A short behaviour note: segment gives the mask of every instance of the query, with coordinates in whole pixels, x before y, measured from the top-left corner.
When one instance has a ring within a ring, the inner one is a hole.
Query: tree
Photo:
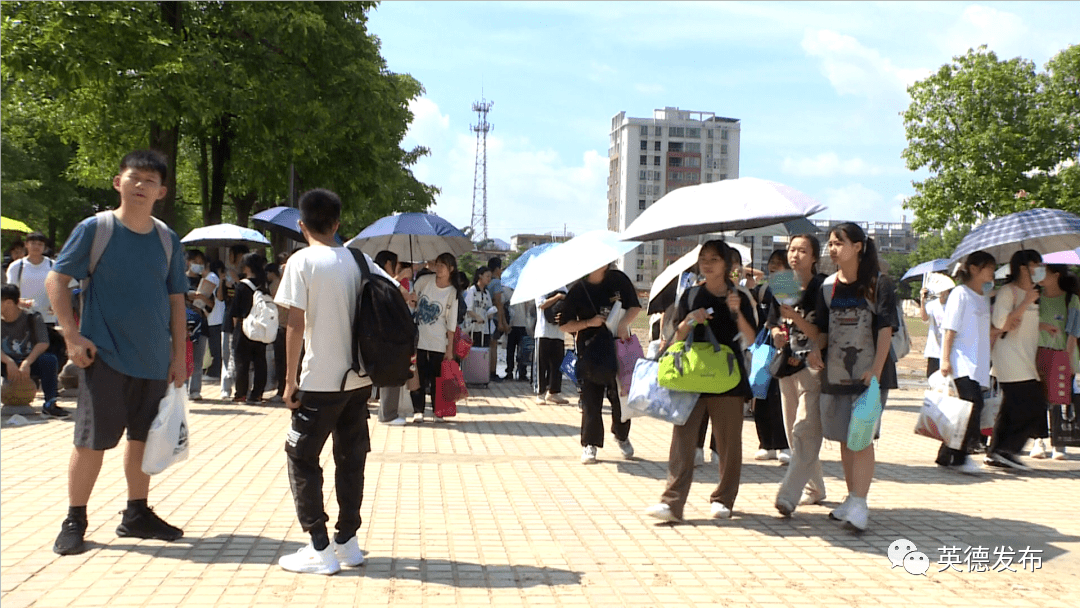
[[[1063,170],[1063,163],[1076,157],[1080,134],[1076,124],[1076,68],[1080,46],[1073,46],[1063,51],[1047,64],[1047,72],[1037,73],[1033,63],[1019,58],[1003,61],[985,47],[970,51],[908,89],[912,102],[903,114],[908,143],[903,155],[910,170],[926,168],[932,175],[924,181],[913,183],[917,193],[904,204],[916,214],[915,229],[944,228],[952,224],[1007,214],[1035,205],[1080,211],[1080,182],[1073,169]]]

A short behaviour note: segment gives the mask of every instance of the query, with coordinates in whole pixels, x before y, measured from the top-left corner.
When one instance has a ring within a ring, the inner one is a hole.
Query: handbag
[[[673,390],[689,392],[721,394],[729,391],[739,384],[741,376],[735,352],[728,345],[720,344],[709,326],[705,324],[705,333],[710,343],[693,343],[693,330],[687,337],[686,342],[674,342],[660,358],[658,376],[660,385]]]
[[[468,397],[468,392],[462,371],[457,362],[444,360],[441,365],[441,374],[439,378],[439,384],[443,386],[443,394],[448,401],[452,402],[458,402]]]
[[[991,378],[991,387],[983,392],[983,407],[980,418],[980,429],[983,436],[991,436],[999,412],[1003,401],[1003,393],[996,378]]]
[[[759,399],[766,399],[772,378],[770,367],[774,360],[777,350],[771,343],[771,337],[767,328],[762,328],[755,341],[750,347],[751,363],[749,373],[749,380],[754,396]]]
[[[929,378],[931,388],[924,392],[924,399],[914,431],[915,433],[941,441],[950,448],[958,450],[962,447],[973,404],[959,398],[954,380],[950,377],[945,381],[938,371]]]
[[[453,351],[456,358],[460,359],[464,359],[468,356],[473,345],[472,339],[463,332],[462,328],[458,326],[455,331]]]
[[[567,351],[560,366],[560,370],[570,381],[576,385],[578,385],[577,373],[576,371],[578,358],[576,351],[572,350]]]
[[[658,378],[659,362],[643,358],[636,360],[626,401],[622,409],[622,421],[625,422],[633,417],[650,416],[680,426],[685,424],[698,401],[699,393],[675,391],[661,386]]]
[[[189,452],[189,433],[186,412],[186,391],[170,383],[165,395],[159,404],[158,411],[148,431],[141,467],[143,472],[149,475],[159,474],[170,466],[188,458]]]
[[[631,335],[630,340],[617,340],[615,344],[618,364],[618,379],[619,395],[624,397],[628,395],[636,363],[638,359],[644,358],[644,352],[637,336]]]
[[[412,392],[420,390],[420,383],[415,354],[414,354],[411,361],[410,370],[412,375],[406,382],[405,387],[407,391]]]
[[[878,379],[875,375],[871,380],[870,385],[867,390],[858,397],[854,404],[848,430],[846,443],[849,449],[856,452],[866,449],[873,441],[878,428],[882,412],[881,393]]]
[[[586,381],[597,384],[610,385],[615,382],[618,371],[618,361],[614,336],[603,324],[588,338],[584,340],[578,339],[577,352],[576,377],[581,381]]]

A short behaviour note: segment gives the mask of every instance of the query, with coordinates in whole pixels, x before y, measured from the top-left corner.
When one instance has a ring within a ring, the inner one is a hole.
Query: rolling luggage
[[[462,363],[462,370],[465,380],[466,386],[487,386],[490,379],[490,352],[488,348],[473,347]]]

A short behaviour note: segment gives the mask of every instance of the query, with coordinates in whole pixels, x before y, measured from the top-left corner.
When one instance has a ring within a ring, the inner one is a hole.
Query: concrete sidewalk
[[[871,529],[858,537],[825,516],[845,495],[836,443],[823,448],[829,499],[825,506],[802,507],[789,521],[779,518],[772,504],[784,469],[775,462],[754,462],[757,440],[751,419],[743,427],[743,481],[732,520],[709,520],[708,496],[719,475],[713,462],[698,469],[683,525],[658,524],[640,514],[663,492],[671,426],[651,419],[635,419],[631,436],[637,455],[624,461],[610,436],[596,466],[581,466],[576,399],[568,406],[534,405],[526,384],[508,382],[477,390],[451,422],[393,427],[371,422],[373,450],[369,457],[360,541],[368,563],[333,577],[288,574],[275,561],[308,541],[296,521],[282,453],[289,416],[283,406],[239,406],[216,401],[190,404],[192,458],[153,479],[150,503],[164,519],[185,529],[185,538],[173,543],[119,539],[114,532],[126,499],[121,450],[109,451],[89,509],[91,551],[78,556],[58,557],[50,549],[66,511],[66,479],[73,423],[55,420],[0,430],[0,598],[3,608],[89,606],[481,606],[898,606],[1080,606],[1080,454],[1065,462],[1038,461],[1032,473],[991,472],[968,478],[932,465],[937,443],[911,433],[922,397],[919,389],[894,391],[886,408],[876,479],[870,495]],[[886,549],[899,537],[912,541],[930,560],[926,577],[891,567]],[[325,450],[327,512],[335,519],[330,449]],[[992,569],[1009,546],[1013,572]]]

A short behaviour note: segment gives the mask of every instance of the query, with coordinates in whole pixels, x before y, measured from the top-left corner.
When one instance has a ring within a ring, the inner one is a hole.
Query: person
[[[254,405],[262,403],[262,396],[265,389],[267,377],[266,343],[251,340],[243,331],[243,321],[253,308],[255,291],[268,294],[264,264],[264,259],[260,254],[252,252],[244,255],[241,260],[241,274],[244,278],[237,283],[234,299],[230,311],[233,321],[233,339],[232,348],[235,366],[235,394],[233,401]],[[254,375],[249,388],[249,369],[253,369]]]
[[[394,426],[406,425],[406,419],[399,415],[403,386],[401,387],[378,387],[379,406],[378,413],[378,422]],[[396,253],[388,250],[382,250],[375,255],[374,264],[385,272],[387,276],[394,277],[399,267],[399,259]],[[399,288],[407,303],[413,306],[413,295],[404,286],[399,283]]]
[[[501,258],[493,257],[489,259],[488,266],[492,274],[492,278],[488,285],[487,290],[492,303],[496,310],[496,314],[493,320],[495,325],[490,339],[489,348],[490,382],[500,382],[504,379],[497,374],[497,362],[498,343],[502,336],[508,334],[510,330],[506,317],[504,292],[501,277],[503,271]]]
[[[187,252],[187,275],[189,283],[189,290],[186,295],[186,302],[189,312],[188,317],[194,319],[194,327],[192,333],[194,369],[188,381],[189,399],[196,402],[202,400],[201,390],[203,374],[203,361],[209,341],[208,320],[207,312],[213,307],[213,294],[219,282],[216,275],[212,275],[208,266],[205,262],[205,257],[201,250],[193,249]]]
[[[3,259],[3,268],[5,272],[10,266],[14,262],[22,258],[26,255],[26,249],[24,241],[20,240],[15,240],[8,248],[5,252]]]
[[[605,343],[599,346],[602,352],[608,352],[613,363],[615,356],[614,339],[630,339],[630,325],[641,310],[636,291],[628,276],[621,271],[606,265],[594,270],[574,284],[569,290],[563,305],[561,316],[560,331],[575,334],[580,358],[587,359],[591,353],[582,350],[582,346],[595,340],[611,341],[610,347]],[[604,432],[602,408],[605,393],[611,405],[612,432],[624,458],[632,458],[634,451],[629,439],[630,421],[623,422],[621,418],[621,403],[615,383],[614,369],[609,380],[583,377],[578,378],[580,389],[582,464],[596,464],[598,449],[604,447]],[[624,312],[613,337],[606,326],[607,318],[617,303]]]
[[[56,318],[51,309],[45,287],[45,281],[47,276],[54,264],[53,260],[44,255],[47,244],[47,238],[41,232],[32,232],[26,238],[26,256],[12,262],[7,268],[7,283],[17,286],[24,298],[23,305],[31,310],[39,313],[45,322],[51,326],[56,326]]]
[[[56,357],[48,351],[50,343],[45,323],[39,312],[23,310],[19,304],[21,294],[17,285],[6,283],[0,289],[0,317],[2,321],[2,366],[0,370],[6,379],[26,379],[32,377],[39,377],[44,399],[42,411],[48,417],[65,419],[71,414],[56,403],[58,396],[58,363]]]
[[[89,269],[91,249],[99,223],[98,215],[87,218],[74,228],[46,281],[46,289],[65,341],[69,359],[81,369],[74,435],[74,448],[69,467],[69,510],[52,550],[64,556],[85,551],[84,535],[87,529],[87,505],[103,461],[104,451],[117,445],[126,428],[128,441],[124,462],[128,503],[116,532],[118,536],[174,541],[183,535],[182,530],[163,521],[147,504],[150,478],[141,467],[148,432],[169,384],[180,390],[186,376],[185,295],[188,285],[185,275],[185,263],[178,236],[152,216],[153,204],[166,195],[167,160],[157,151],[141,150],[126,154],[112,183],[120,198],[120,207],[112,212],[114,231],[91,276]],[[74,319],[70,282],[90,278],[83,303],[80,326]],[[165,251],[162,235],[167,237],[171,250]]]
[[[933,297],[924,286],[920,291],[920,316],[923,321],[928,323],[928,328],[926,344],[924,348],[924,357],[927,363],[926,375],[927,379],[940,368],[940,363],[942,333],[941,326],[944,314],[944,306],[946,305],[951,288],[945,290]]]
[[[1036,361],[1049,407],[1050,424],[1043,415],[1039,422],[1036,443],[1029,454],[1035,458],[1046,458],[1045,438],[1050,437],[1052,449],[1051,459],[1064,461],[1067,457],[1066,447],[1059,434],[1063,423],[1063,409],[1071,404],[1071,386],[1077,363],[1077,340],[1080,335],[1080,285],[1065,265],[1051,264],[1045,266],[1046,276],[1041,282],[1042,294],[1039,303],[1039,341]]]
[[[223,295],[222,278],[225,272],[225,264],[216,259],[209,262],[209,273],[204,278],[215,286],[213,294],[211,295],[212,305],[207,316],[208,347],[211,355],[211,363],[205,375],[216,382],[220,382],[222,363],[222,347],[221,343],[222,327],[225,315],[225,302],[219,297]]]
[[[696,439],[702,418],[711,417],[719,459],[720,481],[710,496],[711,516],[718,519],[730,518],[739,489],[742,461],[743,402],[752,395],[740,343],[749,344],[754,340],[753,301],[728,278],[733,250],[721,240],[710,240],[702,245],[698,258],[699,271],[705,278],[704,285],[686,290],[679,302],[673,319],[676,326],[675,342],[685,341],[693,330],[693,342],[708,342],[706,326],[721,345],[729,348],[740,377],[734,387],[722,393],[702,393],[685,424],[673,426],[669,458],[667,483],[660,502],[646,510],[647,515],[668,522],[681,521],[693,478]]]
[[[278,328],[276,337],[272,345],[273,363],[273,383],[276,387],[275,395],[268,400],[269,403],[283,403],[286,371],[286,358],[285,345],[288,309],[280,309],[278,316]],[[283,267],[279,261],[267,265],[266,270],[269,294],[272,298],[276,297],[283,275]],[[274,258],[288,260],[284,253],[279,255]]]
[[[417,366],[420,383],[419,390],[410,391],[414,414],[413,423],[423,423],[426,395],[430,395],[434,409],[437,379],[441,376],[442,361],[453,359],[453,342],[457,325],[458,293],[451,280],[452,274],[457,271],[456,257],[447,252],[439,255],[435,260],[433,273],[416,278],[414,290],[417,298],[416,322],[418,327]],[[442,421],[437,416],[435,421]]]
[[[981,442],[981,413],[983,405],[983,388],[990,387],[991,321],[990,294],[993,288],[996,259],[986,251],[976,251],[967,257],[957,275],[963,284],[954,288],[946,306],[943,324],[943,340],[940,372],[943,377],[955,379],[959,399],[973,403],[962,446],[955,450],[942,442],[935,462],[940,466],[949,467],[966,474],[978,474],[981,468],[968,456]]]
[[[841,444],[841,457],[848,494],[846,500],[829,515],[858,531],[866,530],[870,521],[867,498],[874,474],[875,456],[873,443],[858,452],[849,449],[846,442],[853,409],[857,398],[867,390],[872,378],[878,378],[881,392],[881,405],[885,406],[889,389],[898,388],[895,361],[890,352],[892,332],[898,325],[895,286],[887,276],[880,273],[875,243],[857,224],[846,222],[837,225],[829,232],[828,249],[831,260],[838,268],[837,273],[823,282],[821,296],[817,301],[815,324],[820,332],[816,347],[808,357],[808,365],[825,370],[819,402],[823,437]],[[881,430],[879,422],[875,440]]]
[[[221,384],[221,399],[232,399],[236,376],[235,372],[236,364],[233,349],[234,316],[232,312],[233,303],[235,299],[236,286],[240,280],[240,261],[249,251],[248,246],[241,244],[236,244],[229,248],[222,284],[219,289],[220,298],[224,301],[226,306],[222,325],[221,344],[222,357]]]
[[[532,303],[527,301],[509,305],[510,315],[509,319],[511,330],[508,336],[507,351],[507,380],[514,379],[520,382],[530,382],[529,371],[532,367],[535,350],[535,342],[529,330],[529,326],[535,327],[535,309]],[[513,296],[513,289],[504,285],[504,301],[509,302]]]
[[[402,288],[410,293],[412,292],[413,270],[413,264],[408,261],[401,261],[398,265],[397,271],[394,275],[395,280],[397,280]]]
[[[537,310],[534,334],[537,345],[537,392],[536,403],[564,405],[570,402],[561,396],[562,375],[561,364],[565,354],[565,339],[559,325],[548,320],[546,311],[565,299],[567,292],[565,286],[547,294],[536,298],[535,303]]]
[[[469,286],[464,295],[465,305],[465,316],[462,330],[471,338],[474,347],[487,349],[490,345],[491,332],[493,323],[491,318],[495,311],[486,288],[492,279],[492,272],[488,266],[480,266],[475,270],[472,285]]]
[[[756,461],[779,460],[781,464],[789,464],[791,456],[782,409],[780,388],[778,379],[773,378],[770,383],[766,399],[754,399],[753,412],[755,427],[759,441],[759,448],[754,457]],[[763,281],[750,290],[757,306],[758,320],[754,330],[760,331],[765,326],[769,311],[775,304],[775,299],[767,283]],[[786,250],[774,250],[768,259],[767,268],[770,275],[774,273],[789,269]]]
[[[993,428],[984,464],[997,467],[1024,470],[1031,469],[1020,459],[1019,454],[1027,440],[1037,429],[1039,420],[1046,418],[1046,400],[1036,363],[1039,338],[1039,295],[1038,282],[1045,278],[1046,272],[1040,253],[1033,250],[1019,250],[1011,256],[1009,281],[997,291],[991,312],[991,326],[1002,333],[992,345],[992,362],[990,375],[998,380],[1003,397]]]
[[[290,484],[300,525],[312,541],[297,552],[281,557],[278,565],[291,572],[332,575],[342,568],[363,565],[363,555],[356,533],[362,523],[360,512],[363,497],[366,459],[370,448],[367,401],[371,391],[371,380],[348,369],[354,346],[351,331],[341,329],[352,326],[361,273],[351,253],[333,239],[340,223],[341,201],[335,193],[317,188],[303,194],[299,199],[300,227],[309,245],[292,255],[286,264],[275,301],[280,309],[289,308],[286,336],[286,370],[300,369],[299,380],[295,374],[287,374],[284,399],[292,417],[285,447]],[[329,537],[322,487],[324,478],[319,459],[325,443],[332,434],[335,469],[335,494],[339,509],[334,538]],[[245,257],[245,265],[253,263]]]
[[[791,450],[791,460],[776,497],[775,506],[782,516],[789,518],[799,505],[821,504],[827,496],[819,454],[823,438],[820,406],[821,372],[807,365],[807,357],[816,347],[819,332],[815,324],[822,283],[826,277],[816,271],[821,252],[819,239],[809,233],[790,237],[787,260],[803,291],[795,305],[781,304],[774,300],[769,312],[768,324],[775,346],[786,359],[778,371],[782,408],[785,430]]]

